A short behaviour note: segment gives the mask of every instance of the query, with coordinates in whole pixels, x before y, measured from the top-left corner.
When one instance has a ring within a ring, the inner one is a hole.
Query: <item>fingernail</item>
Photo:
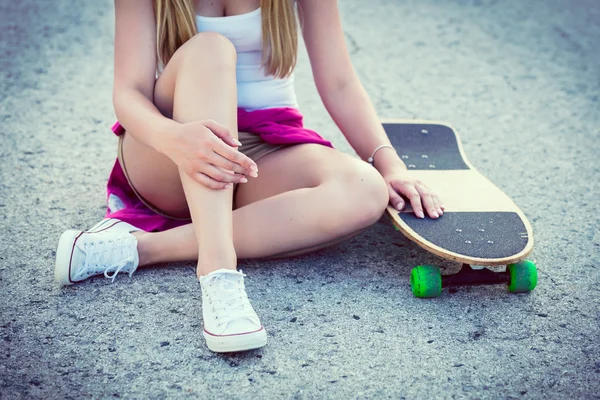
[[[417,214],[418,217],[421,218],[425,218],[425,216],[423,212],[424,211],[419,211]]]
[[[235,144],[236,142],[237,146],[242,146],[242,143],[238,140],[234,138],[233,140]]]
[[[439,214],[438,213],[434,211],[433,213],[432,211],[432,215],[434,218],[438,218],[439,216]]]
[[[403,207],[405,205],[401,202],[399,202],[400,203],[397,203],[396,208],[399,212]]]
[[[256,165],[252,165],[250,168],[252,171],[257,172],[258,172],[258,167]]]
[[[240,179],[240,183],[246,183],[248,182],[247,178],[243,177]]]
[[[443,215],[443,211],[440,207],[440,209],[438,209],[438,213],[439,215]]]
[[[229,189],[233,188],[233,184],[232,183],[228,183],[225,187],[225,189]]]
[[[250,173],[250,177],[251,176],[255,178],[258,177],[258,173],[254,171],[251,171]]]

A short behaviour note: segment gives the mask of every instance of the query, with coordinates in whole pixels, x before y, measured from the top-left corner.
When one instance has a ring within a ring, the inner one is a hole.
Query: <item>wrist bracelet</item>
[[[384,145],[381,145],[376,148],[375,149],[371,155],[367,160],[367,162],[373,166],[374,166],[374,157],[376,153],[376,152],[385,147],[393,149],[395,152],[395,148],[393,146],[386,144],[382,144]]]

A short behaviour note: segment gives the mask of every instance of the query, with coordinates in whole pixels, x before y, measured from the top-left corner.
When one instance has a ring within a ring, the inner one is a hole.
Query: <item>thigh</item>
[[[189,217],[189,212],[185,195],[177,167],[169,158],[150,147],[140,142],[132,135],[125,133],[123,140],[123,166],[133,186],[144,198],[156,208],[169,215],[180,217]],[[154,97],[155,106],[168,118],[172,118],[172,112],[175,81],[177,70],[177,58],[175,56],[157,79],[155,84]]]
[[[169,215],[182,218],[189,217],[189,211],[178,168],[169,158],[137,140],[131,135],[126,133],[123,142],[123,150],[124,168],[128,172],[129,179],[144,199],[158,209]],[[187,68],[189,73],[195,62],[200,56],[209,52],[215,53],[220,49],[225,49],[224,53],[228,51],[228,42],[218,35],[200,34],[187,42],[177,50],[156,81],[154,91],[154,104],[165,117],[172,118],[174,106],[179,107],[184,105],[175,105],[175,88],[178,77],[182,70]],[[210,109],[216,107],[230,107],[235,110],[235,98],[231,99],[231,104],[221,104],[215,101],[208,91],[198,93],[197,104],[209,103],[210,107],[199,107],[208,114],[206,118],[210,117]],[[204,78],[219,82],[219,79],[214,79]],[[218,67],[218,60],[214,60],[216,66]],[[235,79],[230,83],[235,86]],[[204,72],[198,70],[199,74]]]
[[[178,169],[171,159],[139,141],[132,135],[125,132],[122,145],[123,163],[122,167],[127,174],[132,186],[154,207],[169,215],[177,217],[189,217],[189,212]],[[156,107],[167,117],[171,117],[173,100],[174,80],[176,66],[170,63],[156,81],[154,94]]]
[[[177,166],[167,157],[151,148],[136,140],[132,135],[125,133],[122,144],[122,166],[131,185],[151,206],[170,216],[182,218],[189,217],[189,212]]]
[[[378,179],[378,174],[371,166],[364,162],[332,148],[315,144],[300,144],[286,147],[263,157],[256,162],[259,168],[258,177],[251,179],[245,184],[240,184],[236,192],[235,203],[237,208],[242,207],[251,203],[289,191],[299,189],[316,187],[327,182],[333,182],[342,185],[349,179]]]

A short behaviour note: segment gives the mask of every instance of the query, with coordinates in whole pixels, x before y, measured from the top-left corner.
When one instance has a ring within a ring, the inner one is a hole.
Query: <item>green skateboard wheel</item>
[[[507,268],[510,278],[508,286],[509,293],[523,293],[531,291],[536,287],[538,276],[536,266],[534,263],[528,260],[526,260],[513,264],[509,264]]]
[[[440,296],[442,292],[442,280],[440,268],[428,265],[421,265],[412,269],[410,279],[410,283],[413,294],[417,297],[422,298],[431,298]]]

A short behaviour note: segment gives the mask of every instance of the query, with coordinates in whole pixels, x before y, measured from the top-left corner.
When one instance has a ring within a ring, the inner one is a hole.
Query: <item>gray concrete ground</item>
[[[409,270],[417,263],[440,262],[395,232],[386,217],[357,239],[312,255],[280,261],[244,261],[248,291],[269,333],[269,345],[262,350],[236,355],[212,355],[201,339],[200,292],[191,263],[150,268],[114,282],[99,278],[64,289],[52,283],[55,247],[63,229],[89,227],[103,216],[106,180],[115,155],[115,138],[108,129],[114,118],[111,102],[113,21],[112,1],[1,1],[0,6],[0,148],[1,166],[0,197],[0,398],[407,398],[599,398],[600,358],[599,294],[600,243],[598,207],[600,168],[600,4],[595,0],[468,0],[344,1],[340,3],[346,36],[355,66],[382,118],[401,117],[443,120],[453,123],[464,139],[466,151],[474,165],[512,196],[532,221],[537,241],[532,258],[540,268],[539,287],[529,295],[509,295],[503,287],[464,288],[431,301],[413,298],[408,284]],[[298,96],[308,125],[320,131],[343,151],[351,151],[325,112],[312,83],[307,58],[302,49],[297,75]]]

